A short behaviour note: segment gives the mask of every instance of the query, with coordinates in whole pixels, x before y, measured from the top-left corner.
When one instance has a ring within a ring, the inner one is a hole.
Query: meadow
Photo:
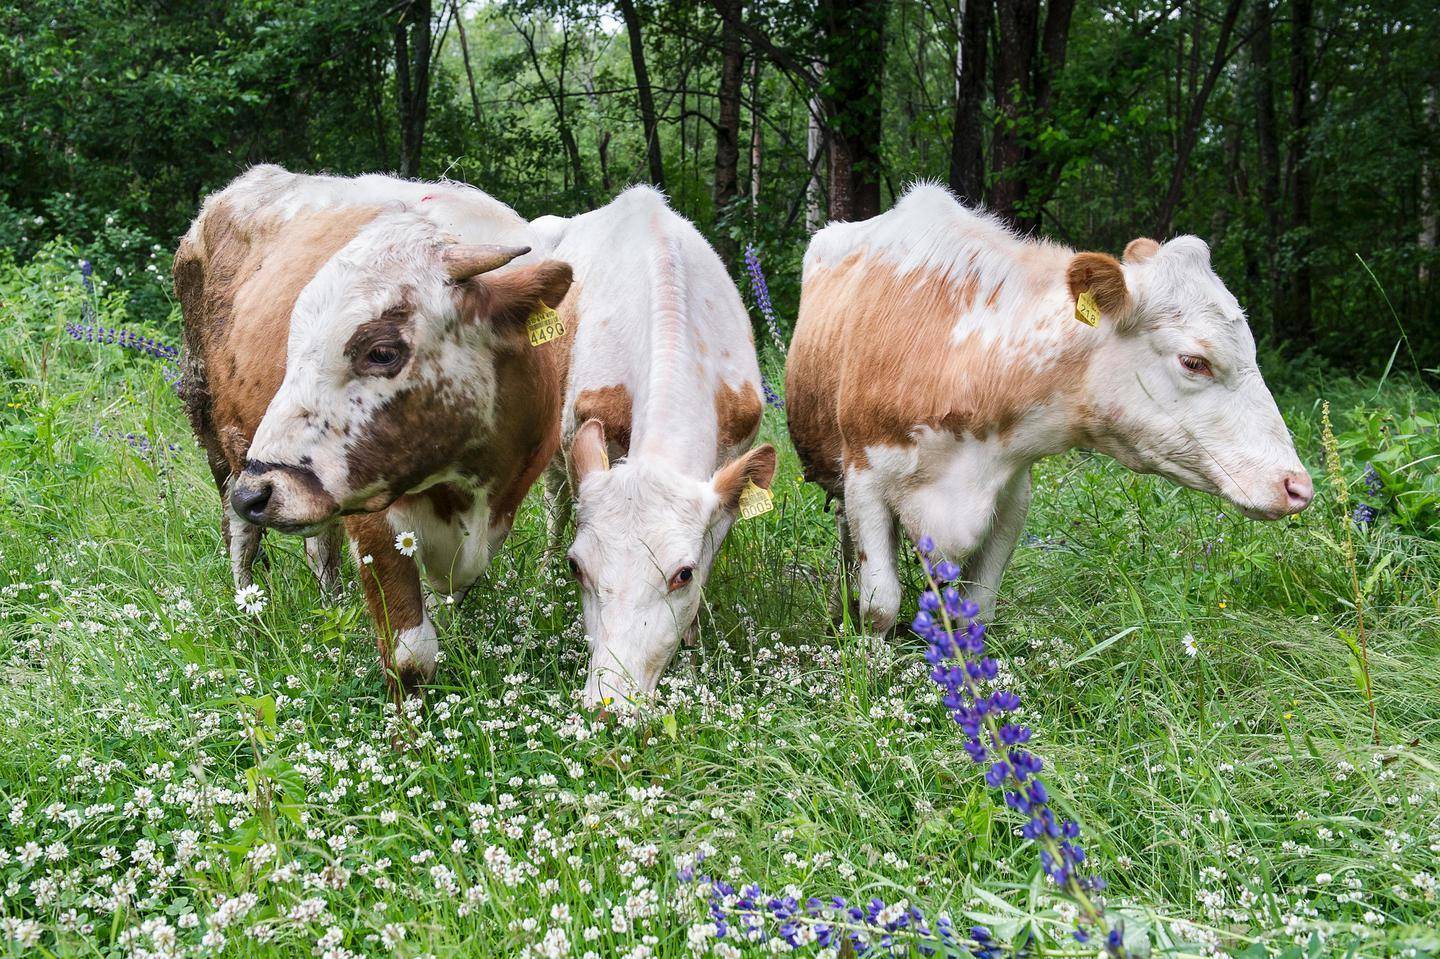
[[[683,649],[651,707],[612,723],[579,709],[585,654],[577,592],[560,563],[547,562],[538,490],[488,577],[443,627],[444,660],[424,708],[389,706],[357,588],[325,607],[294,539],[268,537],[255,612],[239,608],[219,539],[219,500],[160,361],[119,346],[73,340],[64,325],[88,320],[176,341],[176,317],[136,316],[103,279],[87,293],[70,250],[56,244],[29,263],[0,262],[0,517],[0,954],[50,956],[721,957],[789,951],[771,929],[747,939],[742,916],[721,939],[695,871],[770,895],[884,903],[891,925],[911,907],[1040,955],[1095,955],[1068,937],[1075,909],[1044,880],[1033,844],[967,756],[911,633],[867,638],[828,612],[837,569],[833,522],[817,489],[801,482],[779,406],[767,410],[763,433],[782,450],[773,512],[736,526],[707,591],[699,645]],[[1084,824],[1091,863],[1136,955],[1440,956],[1440,547],[1436,531],[1437,395],[1408,377],[1358,382],[1300,365],[1271,380],[1319,493],[1310,511],[1275,524],[1251,523],[1217,501],[1080,453],[1040,464],[1033,511],[989,635],[1004,686],[1020,694],[1056,807]],[[1325,468],[1322,402],[1330,402],[1345,496]],[[924,945],[901,927],[886,951],[916,955]],[[903,619],[908,622],[924,579],[912,561]],[[852,954],[811,941],[804,954]],[[766,346],[772,382],[783,359]]]

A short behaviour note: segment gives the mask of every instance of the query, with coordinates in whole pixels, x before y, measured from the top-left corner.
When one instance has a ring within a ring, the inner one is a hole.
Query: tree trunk
[[[1311,97],[1311,77],[1314,54],[1314,0],[1292,0],[1292,17],[1289,64],[1291,103],[1291,129],[1286,161],[1286,184],[1289,200],[1288,239],[1291,261],[1284,301],[1277,312],[1280,337],[1300,349],[1314,344],[1314,330],[1311,309],[1311,211],[1312,193],[1309,160]]]
[[[814,233],[824,225],[824,187],[819,169],[821,154],[825,147],[824,131],[821,121],[823,106],[818,95],[810,98],[808,104],[806,156],[807,164],[806,209],[805,221],[807,233]]]
[[[665,181],[657,117],[644,52],[640,19],[633,0],[620,0],[619,6],[627,29],[631,60],[636,82],[647,152],[650,183],[663,189]]]
[[[428,97],[430,78],[432,22],[430,0],[410,0],[394,30],[395,59],[400,136],[400,176],[407,178],[418,178],[420,174],[424,133],[428,110]]]
[[[1418,278],[1422,286],[1422,295],[1429,292],[1424,288],[1429,282],[1440,229],[1440,217],[1437,212],[1437,178],[1430,154],[1428,150],[1423,156],[1420,169],[1420,220],[1421,226],[1418,238],[1421,260],[1418,270]],[[1437,103],[1437,87],[1433,84],[1424,96],[1424,127],[1433,144],[1440,118],[1440,107]]]
[[[1211,65],[1193,98],[1182,129],[1169,184],[1157,217],[1155,235],[1163,237],[1169,235],[1174,217],[1182,198],[1190,157],[1197,142],[1207,102],[1230,54],[1230,39],[1244,0],[1230,0],[1221,24]],[[1199,38],[1193,39],[1194,53],[1198,56]]]
[[[1262,281],[1268,303],[1272,329],[1274,313],[1280,303],[1275,253],[1278,241],[1281,212],[1279,207],[1281,170],[1278,128],[1273,89],[1273,0],[1260,0],[1256,8],[1256,21],[1248,57],[1255,122],[1258,193],[1260,201],[1263,233],[1266,241],[1260,255],[1263,272]]]
[[[752,215],[758,211],[761,182],[762,138],[758,107],[758,92],[760,65],[758,60],[753,60],[751,65],[750,86],[751,113],[750,120],[751,141],[750,146],[750,202]]]
[[[717,216],[736,199],[738,192],[739,139],[744,58],[741,34],[737,22],[740,15],[741,0],[719,0],[722,7],[721,44],[722,56],[718,100],[718,119],[715,129],[716,140],[713,197]]]
[[[991,190],[991,207],[999,215],[1025,230],[1030,224],[1022,221],[1021,211],[1024,206],[1028,187],[1023,167],[1026,156],[1025,137],[1019,126],[1028,113],[1038,28],[1039,0],[998,0],[998,17],[994,75],[996,118],[992,141],[991,162],[995,177]]]
[[[956,85],[951,147],[949,185],[962,200],[977,205],[983,198],[985,172],[984,168],[982,123],[990,23],[993,18],[993,0],[961,0],[957,26],[959,35],[956,51]]]
[[[451,0],[452,15],[458,31],[463,61],[474,118],[478,127],[482,121],[482,114],[468,48],[468,41],[463,20],[463,15],[459,5],[459,0]]]
[[[827,55],[825,78],[821,86],[830,145],[830,217],[835,220],[862,220],[879,214],[880,210],[882,115],[882,82],[885,58],[884,30],[887,11],[887,0],[822,0],[821,10]]]

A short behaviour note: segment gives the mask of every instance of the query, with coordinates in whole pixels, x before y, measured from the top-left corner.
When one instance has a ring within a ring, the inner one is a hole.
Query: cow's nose
[[[270,501],[274,485],[267,479],[254,479],[235,484],[230,496],[232,507],[237,514],[252,523],[259,524],[263,522],[266,508]]]
[[[1287,496],[1287,503],[1290,512],[1297,513],[1305,509],[1312,501],[1314,493],[1313,482],[1307,472],[1302,472],[1287,474],[1283,481],[1283,485]]]

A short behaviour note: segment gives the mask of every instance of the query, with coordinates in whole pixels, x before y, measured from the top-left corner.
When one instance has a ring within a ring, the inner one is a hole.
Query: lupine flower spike
[[[781,356],[785,356],[787,350],[784,338],[780,330],[756,248],[751,244],[746,246],[745,260],[756,302],[766,323],[767,328]],[[784,402],[762,371],[761,379],[766,405],[777,408],[784,408]]]
[[[1042,867],[1060,892],[1079,908],[1073,936],[1082,945],[1095,943],[1107,956],[1129,959],[1122,924],[1109,922],[1096,896],[1105,884],[1085,869],[1086,853],[1079,844],[1080,826],[1070,819],[1056,817],[1040,774],[1045,763],[1026,748],[1033,734],[1029,727],[1002,719],[1022,705],[1015,693],[990,687],[998,675],[998,663],[986,655],[985,626],[976,620],[978,606],[962,597],[954,584],[962,574],[955,564],[936,556],[934,541],[925,536],[918,544],[930,588],[922,595],[912,629],[927,642],[931,676],[943,693],[942,702],[966,736],[965,748],[975,763],[986,768],[985,778],[990,787],[1002,790],[1006,804],[1029,819],[1021,832],[1039,847]],[[703,855],[681,865],[677,878],[705,890],[713,938],[732,944],[753,944],[770,953],[809,945],[836,950],[847,943],[855,956],[920,954],[998,959],[1004,950],[988,928],[976,925],[963,938],[945,915],[928,924],[922,912],[904,900],[890,905],[877,898],[852,905],[841,897],[797,899],[797,895],[771,896],[752,883],[739,886],[695,871]]]
[[[911,627],[929,646],[925,657],[932,667],[931,677],[944,693],[942,701],[966,737],[965,748],[974,763],[984,768],[986,784],[1002,792],[1006,806],[1029,818],[1021,833],[1039,847],[1042,867],[1060,892],[1073,901],[1080,911],[1073,937],[1083,945],[1097,939],[1110,956],[1127,956],[1121,924],[1110,925],[1095,895],[1104,888],[1103,880],[1085,870],[1086,854],[1078,841],[1082,831],[1075,821],[1057,817],[1050,805],[1048,790],[1039,775],[1045,767],[1042,758],[1025,748],[1033,735],[1030,728],[1003,718],[1021,707],[1018,695],[991,685],[998,675],[998,662],[986,655],[985,626],[977,621],[978,605],[962,597],[954,584],[961,575],[957,565],[936,555],[934,541],[923,536],[917,545],[929,584]]]
[[[774,342],[783,357],[787,352],[786,343],[780,329],[770,296],[767,283],[762,269],[758,252],[753,244],[748,244],[745,251],[745,260],[756,302]]]

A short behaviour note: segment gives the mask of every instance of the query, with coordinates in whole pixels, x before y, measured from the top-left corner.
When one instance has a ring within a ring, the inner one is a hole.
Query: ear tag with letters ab
[[[773,510],[773,496],[769,489],[758,486],[752,481],[747,480],[746,486],[741,492],[739,500],[739,514],[742,519],[752,519]]]
[[[1098,327],[1102,315],[1092,292],[1086,290],[1077,297],[1075,309],[1075,319],[1091,327]]]
[[[536,347],[565,335],[566,329],[562,320],[552,307],[543,306],[530,316],[527,322],[527,332],[530,345]]]

